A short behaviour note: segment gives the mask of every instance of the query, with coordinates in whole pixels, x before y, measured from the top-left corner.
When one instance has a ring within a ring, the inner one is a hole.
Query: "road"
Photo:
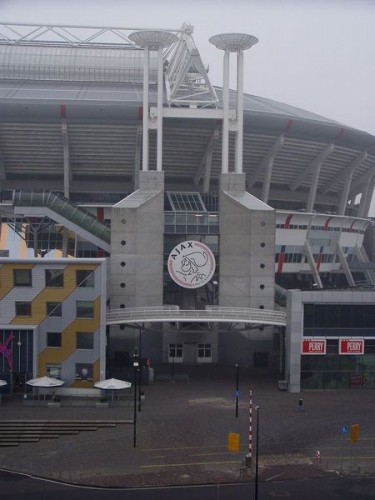
[[[235,484],[196,486],[151,488],[145,489],[108,489],[84,488],[77,486],[71,486],[61,483],[36,479],[28,476],[0,471],[0,497],[9,500],[62,500],[87,500],[176,500],[215,500],[254,499],[254,482]],[[268,481],[259,483],[258,500],[274,500],[274,498],[314,500],[318,498],[334,500],[363,500],[373,498],[375,485],[375,478],[335,478],[306,479],[283,481]]]

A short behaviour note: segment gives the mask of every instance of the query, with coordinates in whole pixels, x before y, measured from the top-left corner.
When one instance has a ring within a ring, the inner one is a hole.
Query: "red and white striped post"
[[[248,453],[246,456],[246,464],[249,465],[251,464],[252,456],[252,389],[250,389],[249,398],[249,438],[248,449]]]

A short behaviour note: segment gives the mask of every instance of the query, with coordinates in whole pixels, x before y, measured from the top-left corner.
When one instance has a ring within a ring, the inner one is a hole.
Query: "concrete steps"
[[[80,432],[87,431],[96,431],[101,428],[112,428],[122,424],[132,424],[133,420],[0,420],[0,447],[4,447],[17,446],[22,443],[32,443],[40,441],[42,439],[56,439],[61,436],[72,435],[76,435]]]

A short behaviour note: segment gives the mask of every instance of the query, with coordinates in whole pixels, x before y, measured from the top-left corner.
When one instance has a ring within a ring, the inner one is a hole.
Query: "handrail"
[[[166,321],[179,323],[184,322],[205,322],[209,323],[216,322],[227,322],[248,323],[286,326],[286,315],[283,311],[266,310],[262,309],[212,306],[208,306],[206,309],[202,310],[195,309],[191,310],[181,310],[176,306],[160,306],[158,307],[130,308],[131,309],[112,309],[107,311],[107,324],[117,324],[151,322],[162,322]]]

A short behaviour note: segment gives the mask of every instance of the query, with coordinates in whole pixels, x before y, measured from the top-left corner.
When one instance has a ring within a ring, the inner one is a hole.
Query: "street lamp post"
[[[255,408],[257,417],[256,432],[256,446],[255,477],[255,497],[254,495],[255,500],[258,500],[258,489],[259,469],[259,414],[260,406],[256,406]]]
[[[136,436],[137,414],[137,382],[139,366],[139,357],[137,351],[135,350],[133,357],[134,380],[134,409],[133,424],[134,428],[133,437],[133,446],[136,447]]]
[[[141,409],[141,403],[142,383],[142,334],[142,326],[140,326],[139,329],[139,353],[140,367],[138,371],[139,373],[139,377],[138,396],[138,410],[140,413]]]
[[[239,366],[237,362],[235,366],[236,368],[236,394],[235,403],[236,401],[235,408],[235,414],[236,418],[238,418],[238,414],[239,398]]]
[[[212,281],[212,295],[213,293],[212,302],[215,307],[216,306],[218,302],[218,281]]]

